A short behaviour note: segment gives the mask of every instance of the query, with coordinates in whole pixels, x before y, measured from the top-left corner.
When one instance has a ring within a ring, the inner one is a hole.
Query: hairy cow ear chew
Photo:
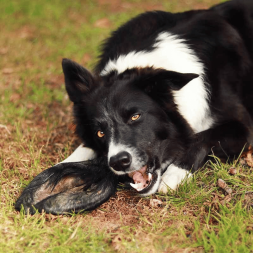
[[[118,178],[109,168],[107,164],[107,157],[100,157],[92,160],[82,162],[62,163],[58,164],[44,171],[35,177],[31,182],[24,190],[16,202],[15,207],[19,211],[23,209],[26,214],[28,213],[33,214],[37,211],[42,213],[43,209],[46,213],[61,214],[92,210],[94,209],[109,199],[117,190]]]
[[[93,77],[91,73],[83,67],[77,63],[68,59],[64,58],[62,61],[62,65],[63,71],[65,78],[65,84],[67,92],[71,101],[77,103],[81,101],[83,95],[91,89],[95,82]]]

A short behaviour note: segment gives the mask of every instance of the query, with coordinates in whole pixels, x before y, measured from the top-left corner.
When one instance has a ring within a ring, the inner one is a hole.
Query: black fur
[[[101,56],[93,74],[73,61],[64,58],[62,65],[65,78],[66,89],[70,98],[74,103],[74,113],[77,133],[86,146],[94,150],[100,158],[110,154],[109,146],[112,142],[119,143],[124,147],[133,147],[136,158],[134,162],[134,156],[126,156],[113,165],[108,156],[109,165],[122,174],[128,175],[144,166],[153,176],[153,182],[139,193],[146,194],[154,186],[166,169],[172,163],[178,167],[188,171],[195,172],[207,161],[208,155],[213,154],[226,159],[232,159],[240,153],[244,147],[253,144],[253,36],[253,0],[232,0],[214,7],[208,10],[192,11],[174,14],[160,11],[144,13],[131,20],[114,32],[110,38],[103,44]],[[101,164],[101,170],[98,162],[90,163],[66,164],[57,165],[37,176],[22,194],[16,204],[18,210],[23,204],[26,210],[34,205],[40,212],[43,208],[46,212],[59,213],[93,209],[106,200],[114,193],[119,178],[113,174],[106,163]],[[115,60],[121,55],[125,55],[132,51],[140,52],[151,52],[156,49],[154,45],[157,37],[162,32],[169,32],[176,35],[187,43],[188,47],[192,49],[205,68],[204,83],[209,95],[208,102],[210,116],[213,120],[211,127],[196,133],[189,123],[180,112],[173,96],[174,92],[180,90],[192,80],[199,76],[195,73],[184,74],[172,71],[152,67],[152,62],[147,62],[147,67],[138,67],[124,70],[121,74],[115,68],[103,75],[101,74],[109,60]],[[54,193],[37,204],[34,197],[44,184],[54,188],[58,185],[58,181],[51,181],[48,174],[62,178],[68,173],[70,167],[71,176],[82,180],[88,188],[84,187],[73,195],[69,189]],[[107,189],[103,197],[91,199],[86,196],[91,188],[91,198],[103,188]],[[97,135],[99,130],[105,135],[100,139]],[[138,163],[138,168],[124,165]],[[132,120],[133,115],[139,115],[138,121]],[[78,166],[76,175],[73,167]]]
[[[34,214],[37,209],[40,213],[44,210],[49,213],[58,214],[92,210],[106,201],[115,193],[118,181],[118,177],[109,170],[105,156],[90,161],[71,163],[61,163],[50,168],[44,171],[34,178],[30,184],[25,188],[15,205],[15,209],[20,210],[23,208],[26,213]]]

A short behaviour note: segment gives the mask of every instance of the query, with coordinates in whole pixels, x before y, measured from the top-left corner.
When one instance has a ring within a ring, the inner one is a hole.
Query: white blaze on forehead
[[[213,123],[213,121],[210,115],[208,103],[208,97],[209,95],[204,83],[204,66],[200,61],[194,51],[189,47],[184,39],[180,39],[179,37],[168,32],[162,32],[157,37],[154,46],[155,49],[150,52],[142,51],[132,51],[125,55],[120,55],[116,60],[109,60],[107,64],[100,74],[101,76],[108,74],[111,70],[116,70],[121,73],[128,69],[136,67],[147,67],[162,68],[167,70],[180,72],[183,73],[194,73],[199,75],[199,77],[194,79],[185,86],[181,90],[173,92],[175,102],[178,106],[178,109],[181,114],[187,121],[196,133],[210,128]]]
[[[135,148],[125,145],[118,143],[117,144],[112,140],[110,144],[109,143],[108,159],[108,163],[110,162],[110,158],[122,152],[128,152],[131,156],[132,161],[129,169],[128,172],[118,171],[117,171],[112,168],[111,169],[114,173],[119,175],[123,175],[131,171],[142,169],[140,168],[145,165],[141,159],[140,156]]]
[[[161,183],[160,183],[158,191],[163,193],[167,193],[168,191],[168,187],[172,189],[172,190],[176,190],[181,183],[186,179],[192,176],[192,174],[188,171],[180,168],[172,164],[172,165],[169,166],[165,172],[162,177]]]

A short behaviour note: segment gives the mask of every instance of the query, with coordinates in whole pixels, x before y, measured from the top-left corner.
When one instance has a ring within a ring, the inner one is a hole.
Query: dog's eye
[[[97,132],[97,136],[100,138],[104,137],[105,134],[101,131],[100,130]]]
[[[140,118],[140,114],[136,114],[132,116],[131,119],[133,121],[135,121],[139,119]]]

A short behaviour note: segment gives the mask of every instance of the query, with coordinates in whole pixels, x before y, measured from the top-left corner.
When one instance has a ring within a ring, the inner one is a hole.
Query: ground
[[[252,178],[252,159],[251,150],[241,158],[237,157],[232,165],[223,163],[216,158],[213,163],[208,163],[196,176],[193,180],[180,187],[178,191],[163,195],[158,194],[145,198],[140,198],[131,191],[119,189],[118,193],[96,210],[82,214],[56,216],[47,214],[25,215],[14,210],[13,205],[24,187],[40,172],[67,157],[80,142],[75,136],[71,113],[72,106],[65,92],[60,60],[65,57],[75,60],[89,69],[93,67],[99,52],[99,44],[111,31],[130,18],[143,11],[157,9],[171,11],[181,11],[190,9],[206,8],[220,1],[216,0],[125,0],[99,0],[95,1],[81,0],[72,1],[48,0],[31,1],[27,0],[0,0],[0,25],[1,29],[0,44],[0,206],[0,252],[154,252],[253,252],[253,220],[251,207],[253,191]],[[227,188],[222,181],[217,179],[225,180]]]

